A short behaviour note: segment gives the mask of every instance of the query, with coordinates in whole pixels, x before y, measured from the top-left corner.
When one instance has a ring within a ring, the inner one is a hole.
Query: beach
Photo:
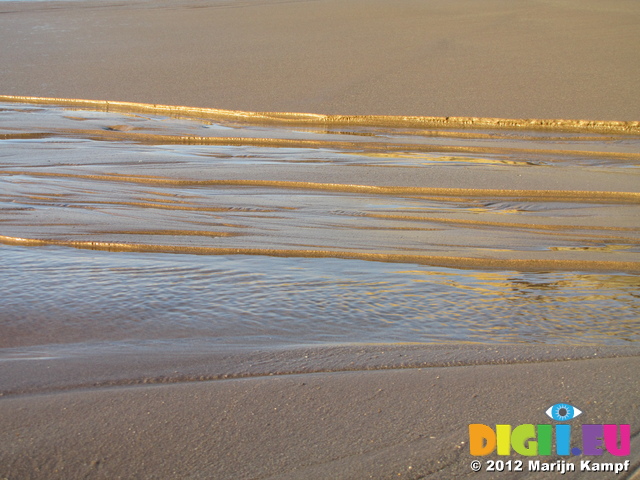
[[[551,478],[558,473],[529,472],[526,463],[523,472],[473,472],[469,466],[474,457],[468,455],[468,427],[470,423],[498,424],[545,423],[549,421],[539,407],[560,400],[581,404],[593,423],[613,418],[618,422],[635,422],[633,412],[627,411],[624,399],[637,397],[637,357],[611,358],[502,365],[417,368],[395,370],[274,376],[246,379],[76,391],[3,400],[3,464],[6,472],[16,472],[15,478],[132,478],[313,478],[493,478],[512,475],[527,478]],[[596,475],[600,478],[618,478],[625,474],[567,472],[568,479]],[[606,455],[596,461],[615,462],[618,458]],[[616,391],[616,401],[611,401],[611,391]],[[635,436],[631,448],[639,448]]]
[[[640,8],[635,1],[545,1],[325,0],[84,1],[0,2],[0,84],[0,277],[4,289],[0,336],[0,478],[214,478],[219,479],[558,478],[534,462],[576,467],[567,478],[638,478],[640,467],[638,409],[640,382],[639,225],[640,91]],[[470,425],[572,425],[571,453],[471,455]],[[629,454],[583,455],[583,424],[630,425]],[[576,406],[582,416],[559,422],[544,412],[557,403]],[[622,466],[619,472],[591,472],[585,461]]]

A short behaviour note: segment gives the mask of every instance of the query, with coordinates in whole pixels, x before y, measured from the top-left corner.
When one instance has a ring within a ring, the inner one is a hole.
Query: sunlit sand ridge
[[[477,117],[439,117],[376,115],[334,115],[288,112],[253,112],[183,106],[176,106],[116,101],[0,95],[0,102],[13,102],[46,105],[56,105],[120,113],[142,113],[162,115],[174,115],[214,120],[235,120],[257,123],[301,125],[368,126],[426,128],[434,127],[457,128],[525,129],[535,130],[601,132],[622,133],[640,133],[640,121],[609,121],[550,119],[512,119]]]
[[[3,210],[3,243],[19,245],[57,245],[100,250],[206,254],[231,254],[344,258],[453,267],[528,270],[593,270],[640,271],[637,257],[640,228],[635,220],[640,196],[637,179],[637,161],[640,156],[636,122],[573,122],[569,132],[566,123],[548,123],[544,132],[529,129],[532,120],[507,129],[422,127],[420,119],[399,127],[392,116],[386,126],[381,116],[372,124],[363,116],[347,124],[335,123],[330,116],[290,115],[285,125],[266,115],[116,102],[118,114],[111,111],[112,102],[5,97],[38,106],[22,108],[15,103],[5,104],[1,126],[7,147],[2,170],[8,207]]]

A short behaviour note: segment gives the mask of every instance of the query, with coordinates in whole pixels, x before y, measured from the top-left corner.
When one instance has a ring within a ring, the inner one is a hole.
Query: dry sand
[[[103,99],[261,111],[301,111],[324,113],[640,120],[640,63],[636,52],[640,41],[640,4],[634,0],[511,1],[419,0],[215,1],[200,2],[65,2],[0,3],[0,90],[1,94]],[[620,358],[561,361],[561,353],[544,362],[294,375],[145,386],[65,390],[43,389],[41,394],[8,391],[0,402],[0,478],[463,478],[494,478],[493,474],[470,472],[466,430],[469,423],[550,423],[543,410],[562,400],[583,409],[586,423],[632,423],[632,468],[640,464],[638,412],[640,363],[637,352],[619,348]],[[5,391],[15,375],[29,376],[26,360],[22,371],[0,380]],[[547,347],[542,346],[530,360],[543,357]],[[606,478],[594,472],[585,478]]]
[[[640,63],[636,52],[640,41],[640,6],[636,0],[566,0],[562,1],[462,0],[212,0],[147,1],[105,2],[0,2],[0,94],[99,99],[258,111],[290,111],[319,113],[596,119],[601,120],[640,120]]]

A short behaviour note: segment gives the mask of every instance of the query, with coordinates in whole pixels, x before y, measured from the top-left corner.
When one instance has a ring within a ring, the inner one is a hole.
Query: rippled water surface
[[[639,136],[601,133],[396,128],[376,126],[267,126],[258,124],[65,109],[61,107],[3,104],[0,109],[0,275],[3,293],[0,315],[0,347],[180,339],[209,339],[213,345],[289,345],[354,342],[445,342],[591,344],[626,345],[640,340],[638,182]]]
[[[2,347],[64,342],[80,342],[209,337],[213,342],[244,345],[331,342],[431,342],[438,341],[625,344],[640,340],[638,291],[640,282],[637,276],[620,274],[486,272],[338,259],[296,259],[255,256],[204,256],[78,251],[57,247],[31,248],[0,246],[1,281],[4,286],[1,334]]]

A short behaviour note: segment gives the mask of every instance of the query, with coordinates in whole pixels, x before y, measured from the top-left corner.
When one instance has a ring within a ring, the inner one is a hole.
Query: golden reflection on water
[[[236,255],[199,257],[148,253],[90,252],[54,247],[39,249],[0,245],[0,280],[3,284],[3,310],[0,314],[0,348],[57,343],[112,342],[140,340],[198,338],[213,342],[247,345],[266,342],[281,345],[321,342],[394,343],[411,342],[540,343],[622,345],[640,340],[640,279],[635,275],[562,272],[526,273],[511,271],[470,271],[418,266],[403,270],[400,265],[336,259],[302,259]]]
[[[49,105],[22,107],[6,103],[0,111],[0,252],[18,255],[24,271],[5,281],[9,285],[4,332],[15,344],[43,341],[46,335],[80,339],[162,338],[201,335],[225,338],[260,335],[294,341],[412,341],[625,343],[638,340],[638,277],[622,272],[640,273],[640,185],[637,168],[640,157],[640,127],[632,122],[540,124],[541,130],[506,130],[507,123],[462,119],[457,124],[376,118],[332,118],[290,115],[241,115],[219,112],[198,120],[197,112],[136,106],[123,113],[65,109]],[[73,280],[84,301],[66,296],[57,286]],[[55,309],[38,313],[23,304],[36,297]],[[36,324],[20,331],[19,320],[32,316]],[[102,308],[116,313],[118,321],[94,313]],[[99,325],[82,323],[89,311]],[[94,270],[88,273],[77,267],[80,260]],[[126,258],[143,263],[129,270]],[[211,324],[212,308],[221,319]],[[152,291],[154,298],[135,303]],[[74,318],[68,327],[61,318]],[[100,307],[93,297],[107,302]]]
[[[80,111],[72,116],[55,107],[6,108],[0,118],[0,131],[6,130],[0,166],[0,206],[1,241],[12,244],[69,246],[105,250],[348,258],[474,268],[513,268],[521,270],[600,270],[639,271],[640,227],[637,222],[640,193],[629,167],[637,165],[640,136],[597,135],[493,131],[413,130],[351,125],[344,140],[345,128],[318,130],[246,124],[240,125],[155,117],[139,113],[133,115]],[[578,157],[596,159],[593,168],[580,168],[580,178],[569,188],[549,188],[545,185]],[[554,151],[554,165],[536,165],[537,155]],[[611,185],[626,180],[624,189],[592,189],[592,185]],[[465,156],[442,155],[452,149],[465,150]],[[73,126],[80,119],[91,128],[82,131]],[[517,153],[517,161],[504,157],[505,152]],[[353,137],[362,128],[362,139]],[[238,136],[228,137],[229,128]]]

